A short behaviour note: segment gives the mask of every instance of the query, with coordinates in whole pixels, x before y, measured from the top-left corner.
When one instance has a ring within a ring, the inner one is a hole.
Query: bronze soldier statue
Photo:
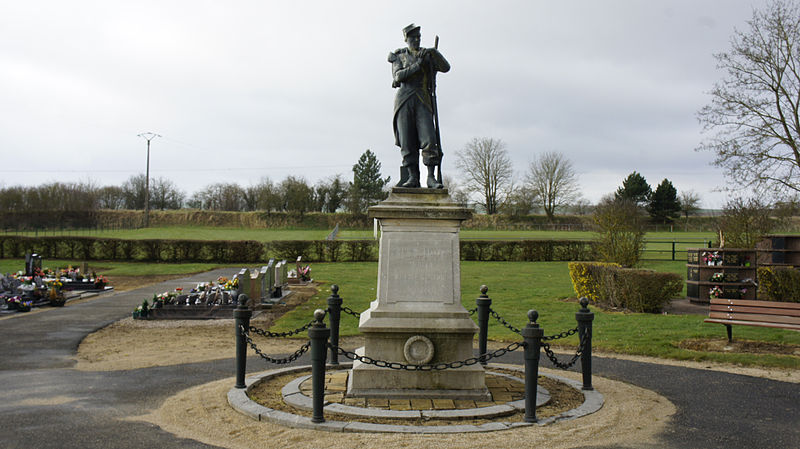
[[[435,177],[435,169],[441,162],[442,153],[434,120],[435,108],[435,72],[449,72],[450,65],[436,48],[420,48],[421,35],[419,26],[412,24],[402,29],[408,46],[390,53],[388,59],[392,66],[393,81],[392,86],[398,89],[395,100],[393,124],[395,137],[395,144],[401,148],[402,161],[400,181],[398,187],[419,188],[420,184],[419,154],[422,150],[423,163],[427,168],[427,188],[443,188],[442,182]]]

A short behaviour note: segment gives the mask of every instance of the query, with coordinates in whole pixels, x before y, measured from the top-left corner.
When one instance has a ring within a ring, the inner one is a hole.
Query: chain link
[[[280,359],[271,357],[263,353],[256,345],[245,330],[243,326],[240,326],[240,330],[242,331],[246,341],[256,354],[269,363],[280,364],[287,364],[296,360],[306,352],[309,350],[311,344],[310,340],[308,341],[292,354],[287,357]]]
[[[450,369],[455,369],[476,364],[480,362],[487,362],[494,358],[500,357],[509,352],[512,352],[524,346],[525,342],[516,342],[509,344],[506,348],[501,348],[491,353],[487,353],[477,357],[472,357],[464,360],[445,363],[429,364],[418,365],[412,364],[405,364],[398,362],[390,362],[374,359],[368,356],[362,356],[353,352],[347,351],[339,347],[328,344],[329,347],[336,350],[338,354],[354,361],[358,360],[363,363],[389,369],[411,371],[436,371]]]
[[[520,329],[517,328],[510,324],[492,309],[490,308],[489,310],[491,315],[500,322],[503,326],[507,328],[513,332],[519,334],[521,333]]]
[[[578,332],[578,327],[562,332],[558,334],[549,336],[544,336],[542,337],[542,341],[550,341],[565,338],[575,334]]]
[[[293,336],[305,331],[309,329],[313,323],[313,320],[300,328],[290,331],[277,333],[264,330],[251,326],[249,326],[249,331],[254,333],[263,337],[272,338],[283,338]]]
[[[477,311],[479,309],[476,307],[472,309],[471,309],[468,311],[470,316],[474,315]]]
[[[559,361],[554,353],[550,348],[549,344],[542,342],[541,346],[544,350],[547,356],[553,364],[555,366],[561,369],[565,370],[571,368],[581,356],[588,340],[588,332],[582,335],[581,339],[580,344],[576,353],[569,362],[565,363]]]
[[[353,310],[346,306],[342,306],[341,309],[341,311],[345,313],[353,316],[357,318],[360,318],[361,314],[358,312],[353,311]]]

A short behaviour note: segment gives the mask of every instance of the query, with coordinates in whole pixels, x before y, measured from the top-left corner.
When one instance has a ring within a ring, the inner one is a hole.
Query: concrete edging
[[[259,383],[276,376],[310,369],[309,365],[271,370],[248,378],[245,382],[247,387],[243,389],[232,388],[227,395],[229,405],[239,412],[255,420],[272,422],[290,427],[340,432],[368,432],[429,434],[479,432],[486,432],[533,425],[532,423],[516,422],[493,422],[480,425],[459,425],[423,426],[364,423],[363,422],[327,421],[320,423],[311,423],[311,418],[280,411],[263,406],[250,399],[246,392]],[[582,383],[560,376],[542,373],[541,375],[563,382],[581,392],[585,401],[578,407],[552,417],[539,419],[536,425],[543,426],[554,422],[582,417],[600,410],[604,403],[604,396],[595,390],[587,391],[581,390]],[[397,411],[368,409],[373,417],[418,418],[432,411]],[[294,380],[282,388],[282,393],[287,392],[294,396],[309,398],[299,393],[299,389],[295,390],[307,376]],[[357,408],[338,404],[326,404],[326,410],[340,414],[339,407]],[[523,372],[523,368],[512,365],[492,364],[491,366]],[[330,368],[347,368],[350,364],[341,364]],[[374,412],[392,412],[392,415],[380,415]],[[458,415],[447,414],[436,417],[457,417]],[[519,404],[514,403],[513,407],[519,409]],[[292,383],[296,387],[289,388]],[[395,413],[403,413],[402,416]]]

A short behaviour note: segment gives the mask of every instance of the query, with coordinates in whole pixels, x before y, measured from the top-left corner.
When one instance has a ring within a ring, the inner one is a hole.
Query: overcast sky
[[[151,142],[151,177],[168,177],[188,194],[216,182],[256,183],[265,176],[277,182],[289,175],[302,176],[311,183],[338,173],[352,180],[352,166],[367,148],[378,154],[385,175],[397,180],[400,156],[392,135],[393,94],[388,52],[405,46],[401,29],[412,21],[422,26],[422,46],[430,47],[438,34],[440,48],[453,70],[437,77],[445,174],[456,177],[455,154],[473,137],[492,137],[504,140],[520,179],[537,153],[559,151],[575,163],[584,197],[593,202],[616,189],[631,171],[641,172],[653,187],[667,177],[679,189],[700,192],[703,207],[721,207],[726,196],[709,190],[726,185],[710,154],[694,152],[702,137],[695,113],[710,100],[707,93],[722,76],[711,55],[728,49],[733,28],[745,29],[753,9],[765,3],[757,0],[554,1],[295,1],[45,1],[5,2],[0,14],[0,185],[31,185],[54,181],[94,181],[97,185],[121,184],[127,177],[146,171],[146,142],[136,134],[149,131],[163,135]]]

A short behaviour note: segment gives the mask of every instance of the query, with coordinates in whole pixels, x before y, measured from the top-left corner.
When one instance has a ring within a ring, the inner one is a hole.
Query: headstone
[[[26,253],[25,258],[25,272],[26,276],[32,276],[37,268],[41,270],[42,264],[42,257],[36,253],[30,254],[32,253]]]
[[[251,278],[250,274],[249,269],[245,268],[239,272],[236,276],[239,282],[239,293],[241,294],[250,295],[251,282]]]
[[[251,274],[250,285],[249,290],[245,292],[254,302],[260,302],[262,274],[259,270],[255,269]]]
[[[266,266],[262,266],[260,270],[260,290],[259,299],[269,298],[271,291],[269,282],[270,278],[269,273],[269,268]]]
[[[86,277],[88,277],[89,273],[88,262],[84,261],[85,262],[81,262],[80,268],[80,272]]]
[[[274,259],[270,259],[267,265],[267,271],[265,283],[268,289],[266,296],[268,298],[273,298],[275,290],[275,278],[274,267],[275,261]]]

